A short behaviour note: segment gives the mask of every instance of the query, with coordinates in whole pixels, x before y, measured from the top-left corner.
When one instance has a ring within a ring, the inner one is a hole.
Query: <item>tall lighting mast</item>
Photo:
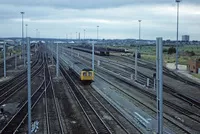
[[[21,45],[22,49],[22,56],[24,59],[24,67],[25,65],[25,56],[24,43],[24,26],[23,17],[25,13],[26,12],[20,12],[22,16],[22,45],[21,43],[22,47]]]
[[[179,27],[179,3],[182,1],[180,0],[176,0],[177,6],[177,29],[176,42],[176,70],[178,70],[178,41]]]

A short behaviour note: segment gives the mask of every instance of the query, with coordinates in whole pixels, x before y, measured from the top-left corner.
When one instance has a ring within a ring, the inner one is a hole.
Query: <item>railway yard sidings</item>
[[[71,71],[75,65],[81,64],[81,67],[91,68],[92,54],[85,51],[81,51],[81,48],[75,50],[73,47],[63,44],[59,45],[59,73],[56,77],[56,65],[57,61],[56,50],[56,44],[40,44],[37,51],[32,51],[31,62],[31,87],[32,96],[31,94],[32,128],[32,132],[40,134],[58,133],[65,134],[86,134],[90,133],[113,134],[131,134],[156,133],[157,129],[157,115],[156,92],[154,88],[154,74],[156,69],[156,65],[150,62],[138,60],[138,77],[136,81],[133,78],[135,70],[134,59],[129,57],[120,56],[110,53],[106,56],[95,55],[94,60],[95,65],[94,76],[94,80],[88,84],[83,83],[77,75],[75,71]],[[163,108],[164,134],[200,134],[200,84],[175,72],[164,67],[163,70]],[[7,59],[7,69],[8,75],[6,79],[1,76],[0,87],[0,106],[1,110],[0,117],[0,133],[4,134],[21,133],[27,133],[27,109],[28,105],[27,98],[27,74],[26,67],[23,66],[23,60],[19,55],[18,60],[17,68],[14,67],[14,58],[12,57]],[[0,71],[3,75],[3,63],[0,61]],[[83,69],[82,77],[86,76]],[[149,84],[146,83],[149,78]],[[88,72],[87,77],[90,77]]]

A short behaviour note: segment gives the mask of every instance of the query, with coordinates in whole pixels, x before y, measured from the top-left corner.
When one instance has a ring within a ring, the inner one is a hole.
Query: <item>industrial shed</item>
[[[189,71],[194,73],[198,73],[198,69],[200,68],[200,58],[195,60],[190,60],[188,63],[188,69]],[[199,71],[199,73],[200,73],[200,72]]]

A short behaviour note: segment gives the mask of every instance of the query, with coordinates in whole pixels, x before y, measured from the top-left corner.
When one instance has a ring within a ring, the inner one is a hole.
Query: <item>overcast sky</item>
[[[81,34],[81,38],[83,38],[83,30],[86,29],[86,38],[97,38],[97,25],[99,25],[99,38],[111,39],[120,38],[120,39],[131,38],[138,39],[138,19],[142,19],[141,26],[141,39],[154,39],[157,37],[162,37],[165,39],[176,39],[176,5],[175,0],[0,0],[0,18],[1,16],[0,25],[0,37],[21,37],[21,11],[25,11],[24,22],[28,24],[28,36],[32,37],[36,37],[36,29],[40,30],[40,37],[59,38],[66,38],[67,34],[69,38],[76,38],[76,32]],[[200,40],[200,0],[183,0],[180,4],[180,29],[179,38],[184,34],[189,34],[192,40]]]

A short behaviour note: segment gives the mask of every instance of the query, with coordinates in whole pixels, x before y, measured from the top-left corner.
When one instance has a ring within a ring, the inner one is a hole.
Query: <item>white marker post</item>
[[[98,60],[98,66],[100,66],[100,60]]]
[[[4,54],[4,79],[6,76],[6,42],[4,41],[3,52],[4,50],[3,56]]]
[[[147,87],[149,87],[149,83],[150,79],[148,77],[147,79]]]
[[[131,80],[133,80],[133,74],[131,74]]]

